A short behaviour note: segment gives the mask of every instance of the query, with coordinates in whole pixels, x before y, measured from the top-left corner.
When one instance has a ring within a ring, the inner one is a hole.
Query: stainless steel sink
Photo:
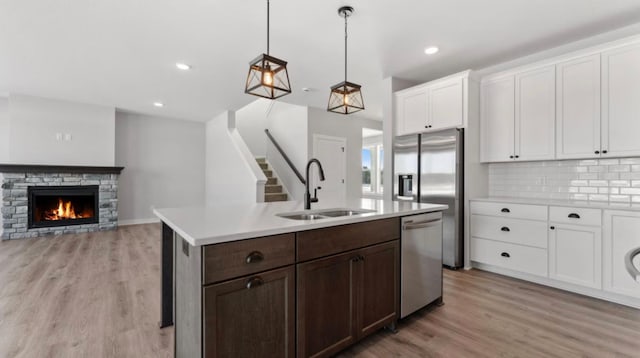
[[[288,219],[297,220],[315,220],[348,216],[358,215],[375,212],[374,210],[360,209],[352,209],[335,208],[331,209],[317,210],[306,212],[301,212],[283,213],[277,214],[277,216]]]
[[[354,210],[348,209],[344,210],[342,209],[338,209],[340,210],[321,211],[319,214],[330,217],[335,217],[352,216],[357,215],[374,212],[373,210]]]
[[[289,219],[296,220],[310,220],[325,219],[329,216],[325,216],[316,214],[303,214],[295,213],[293,214],[277,214],[277,217],[278,216]]]

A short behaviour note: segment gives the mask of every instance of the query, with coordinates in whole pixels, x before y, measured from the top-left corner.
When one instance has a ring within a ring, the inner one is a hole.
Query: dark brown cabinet
[[[312,261],[297,265],[297,322],[298,326],[297,345],[297,357],[324,357],[333,355],[358,340],[384,326],[394,323],[397,319],[399,246],[398,240]]]
[[[285,268],[265,272],[209,286],[203,287],[203,333],[204,357],[295,357],[295,272],[294,265]]]

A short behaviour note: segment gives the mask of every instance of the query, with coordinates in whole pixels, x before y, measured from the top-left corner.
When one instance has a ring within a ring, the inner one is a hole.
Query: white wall
[[[308,111],[307,107],[288,104],[276,101],[267,119],[267,127],[278,143],[285,152],[299,172],[304,176],[305,167],[308,160]],[[281,182],[293,200],[303,200],[304,194],[304,186],[285,161],[282,156],[270,142],[267,143],[267,159]]]
[[[267,120],[267,112],[269,108],[274,102],[264,99],[259,99],[236,111],[236,127],[250,151],[256,157],[266,157],[267,149],[267,138],[264,132],[268,125]]]
[[[10,159],[9,156],[9,125],[8,102],[8,98],[0,98],[0,163],[8,163]]]
[[[220,203],[232,203],[236,202],[247,203],[255,203],[257,196],[256,179],[242,153],[237,147],[228,127],[235,121],[233,112],[225,112],[206,123],[205,185],[206,205],[216,205]]]
[[[111,107],[100,106],[55,100],[23,95],[10,94],[9,99],[9,162],[19,164],[79,165],[100,166],[113,166],[115,162],[115,109]],[[63,136],[62,141],[57,138],[57,133]],[[64,140],[65,135],[69,135],[68,140]]]
[[[337,137],[342,137],[347,139],[346,157],[347,175],[346,181],[347,183],[346,193],[348,198],[362,198],[362,164],[361,153],[363,140],[362,137],[362,128],[368,128],[382,130],[382,122],[361,117],[354,115],[342,115],[315,108],[309,108],[309,115],[308,146],[309,157],[313,157],[313,135],[318,134]],[[318,195],[321,201],[321,192]]]
[[[119,179],[119,224],[153,221],[155,218],[150,207],[176,207],[204,205],[205,124],[203,123],[121,112],[116,112],[115,131],[115,159],[116,165],[125,167]]]

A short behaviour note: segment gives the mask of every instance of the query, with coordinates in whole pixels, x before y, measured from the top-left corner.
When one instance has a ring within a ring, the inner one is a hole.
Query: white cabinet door
[[[561,159],[599,157],[601,148],[600,143],[600,105],[601,101],[600,90],[600,54],[595,54],[559,64],[556,68],[557,77],[556,82],[556,158]]]
[[[517,160],[537,160],[554,159],[555,155],[555,65],[517,74],[515,78],[515,91],[516,95],[515,108],[515,155]]]
[[[582,226],[551,223],[549,239],[549,269],[550,277],[554,279],[570,283],[598,289],[602,289],[602,250],[601,227]]]
[[[640,131],[640,43],[602,53],[602,149],[605,157],[640,155],[640,141],[637,136]]]
[[[631,212],[604,210],[603,260],[603,278],[604,290],[615,293],[640,298],[640,282],[636,281],[627,270],[625,264],[625,255],[636,248],[640,247],[640,212]],[[636,258],[634,262],[635,267],[640,267],[640,258]]]
[[[429,112],[428,123],[430,130],[455,127],[461,127],[463,124],[463,78],[456,78],[429,87]]]
[[[482,84],[481,95],[481,162],[494,162],[509,161],[513,160],[514,152],[514,105],[515,101],[514,82],[514,76],[506,77],[486,82]]]
[[[427,124],[428,110],[428,93],[426,87],[421,87],[396,94],[397,104],[396,120],[398,125],[396,128],[398,135],[416,133],[424,131]]]

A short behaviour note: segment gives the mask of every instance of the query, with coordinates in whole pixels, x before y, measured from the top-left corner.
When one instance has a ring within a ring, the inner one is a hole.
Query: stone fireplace
[[[0,237],[5,240],[54,235],[110,230],[117,229],[118,211],[118,178],[122,167],[86,167],[64,166],[14,165],[0,165],[0,177],[2,200],[0,224]]]

